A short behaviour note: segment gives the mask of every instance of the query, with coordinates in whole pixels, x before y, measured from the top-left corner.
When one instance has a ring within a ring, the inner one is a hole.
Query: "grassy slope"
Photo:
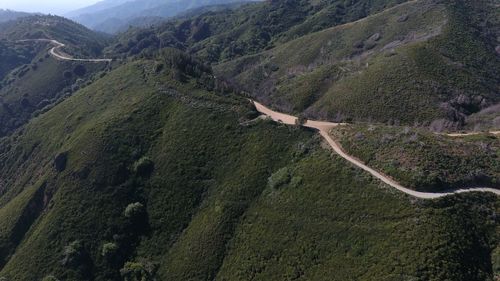
[[[11,40],[38,39],[56,39],[68,45],[66,48],[68,53],[78,57],[94,57],[100,54],[107,42],[107,37],[103,35],[90,30],[81,25],[64,18],[56,16],[41,16],[35,15],[0,24],[0,39]]]
[[[479,186],[487,186],[500,188],[500,140],[494,136],[474,136],[463,138],[456,138],[433,134],[427,131],[394,126],[352,125],[334,129],[332,133],[349,153],[359,158],[369,165],[390,175],[406,186],[419,190],[428,191],[441,191],[452,188]]]
[[[370,1],[364,0],[347,2],[342,0],[322,1],[293,0],[289,1],[265,1],[244,6],[240,9],[209,12],[198,15],[189,16],[185,19],[169,22],[156,28],[145,30],[132,30],[119,36],[117,43],[108,49],[113,54],[123,54],[134,55],[166,46],[181,48],[202,58],[208,62],[218,62],[260,52],[309,33],[340,24],[350,22],[367,16],[404,1],[400,0],[382,0]]]
[[[40,278],[51,272],[65,279],[79,274],[60,267],[60,253],[66,244],[75,239],[85,240],[93,258],[99,259],[100,248],[105,241],[113,241],[114,231],[119,233],[122,213],[128,203],[139,201],[147,201],[148,211],[151,216],[151,237],[143,244],[148,253],[163,252],[173,243],[172,238],[186,226],[207,192],[225,190],[230,195],[230,188],[235,180],[245,176],[257,181],[266,181],[269,172],[280,166],[282,159],[291,157],[295,142],[300,142],[307,134],[297,135],[288,142],[279,142],[278,138],[289,138],[292,133],[284,128],[273,134],[270,130],[274,127],[266,123],[250,128],[239,127],[234,110],[239,109],[248,110],[239,102],[213,97],[192,85],[182,86],[170,81],[169,85],[187,97],[187,104],[177,102],[167,93],[158,93],[153,80],[149,83],[142,80],[143,66],[137,64],[121,68],[109,78],[69,99],[29,125],[18,146],[10,151],[21,151],[25,148],[30,149],[33,142],[42,144],[27,158],[35,166],[42,166],[41,174],[48,177],[48,184],[54,193],[51,207],[30,231],[14,257],[4,269],[3,273],[21,280]],[[121,164],[128,168],[143,153],[153,158],[158,171],[147,186],[132,176],[124,183],[119,178]],[[53,175],[51,158],[61,150],[69,150],[70,167],[62,175]],[[111,267],[104,261],[98,261],[94,270],[98,280],[109,278],[117,279],[117,267],[108,275],[104,267]],[[240,200],[251,200],[260,190],[250,180],[240,195],[236,189],[232,196],[241,196]],[[7,155],[7,159],[3,159],[5,175],[15,178],[14,173],[7,164],[16,165],[19,161],[16,157]],[[22,186],[13,185],[8,187],[3,199],[14,196]],[[228,219],[237,219],[242,211],[232,210],[226,215]],[[19,181],[33,177],[33,172],[18,173]],[[84,179],[75,176],[90,168],[94,167]],[[39,264],[27,271],[26,264]],[[196,94],[204,98],[188,100]],[[258,166],[252,161],[263,160]],[[230,221],[224,230],[231,229]],[[50,134],[43,128],[51,128]],[[277,139],[269,143],[269,137]],[[59,122],[64,115],[65,122]]]
[[[219,73],[232,79],[254,95],[284,110],[298,112],[305,112],[310,116],[332,119],[394,121],[407,123],[428,122],[442,118],[461,123],[466,115],[471,114],[487,104],[495,103],[499,98],[495,90],[498,83],[499,60],[492,47],[476,34],[469,23],[478,18],[467,5],[459,1],[447,1],[438,5],[432,1],[417,1],[404,4],[354,23],[329,29],[308,35],[256,56],[247,57],[218,66]],[[372,36],[378,33],[381,37],[375,40]]]
[[[38,53],[29,63],[15,69],[7,76],[3,82],[3,86],[0,90],[0,136],[5,136],[25,123],[35,115],[47,110],[54,104],[60,101],[80,88],[85,86],[93,77],[98,72],[106,69],[107,65],[103,63],[95,64],[83,64],[75,62],[60,61],[48,56],[46,48],[39,46],[40,50]],[[76,74],[74,71],[78,65],[86,71]]]
[[[0,247],[3,260],[9,260],[0,273],[12,280],[39,280],[50,273],[63,280],[119,280],[119,270],[127,260],[157,268],[160,280],[211,280],[215,277],[222,280],[277,280],[351,278],[362,280],[398,280],[401,274],[421,280],[484,280],[492,276],[490,249],[495,245],[495,224],[490,215],[499,209],[496,197],[470,195],[431,203],[413,202],[401,195],[382,188],[358,170],[351,168],[341,159],[320,148],[313,133],[260,121],[250,126],[240,126],[238,121],[252,111],[244,100],[231,96],[215,95],[199,86],[200,79],[185,77],[185,82],[171,79],[172,71],[159,67],[161,61],[138,61],[121,67],[30,122],[23,131],[2,141],[0,147],[0,174],[4,180],[0,202],[0,217],[8,217],[0,231]],[[125,207],[132,202],[141,202],[147,207],[147,221],[129,221],[123,214]],[[154,172],[150,177],[134,172],[134,163],[145,155],[154,162]],[[108,260],[101,255],[102,245],[113,241],[120,246],[117,255]],[[54,156],[67,151],[68,159],[66,170],[59,172],[53,169]],[[32,201],[37,211],[22,217],[18,212]],[[15,231],[19,241],[6,239]],[[70,246],[75,241],[80,241],[82,247]]]

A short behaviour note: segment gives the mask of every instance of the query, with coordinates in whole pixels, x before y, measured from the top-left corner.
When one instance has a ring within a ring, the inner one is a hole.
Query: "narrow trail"
[[[360,160],[346,153],[338,142],[333,139],[329,132],[333,128],[343,125],[347,125],[344,123],[337,123],[307,120],[302,126],[318,130],[320,134],[337,154],[349,162],[369,173],[386,184],[404,193],[417,198],[424,199],[434,199],[456,194],[470,192],[490,192],[500,196],[500,190],[492,188],[467,188],[454,190],[447,192],[438,193],[426,192],[418,192],[403,186],[390,177],[369,167]],[[297,125],[298,118],[294,116],[274,111],[255,101],[252,101],[256,108],[259,112],[277,122],[289,125]]]
[[[49,54],[56,58],[56,59],[68,61],[85,62],[91,62],[95,63],[106,62],[108,63],[114,61],[111,59],[80,59],[74,58],[68,55],[61,52],[60,49],[65,47],[66,45],[56,40],[48,39],[27,39],[23,40],[19,40],[16,42],[47,42],[52,44],[56,46],[50,49]]]

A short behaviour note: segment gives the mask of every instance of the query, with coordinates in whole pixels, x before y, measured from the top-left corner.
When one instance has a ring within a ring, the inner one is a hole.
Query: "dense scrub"
[[[244,122],[256,114],[245,99],[210,85],[210,70],[189,57],[171,49],[152,60],[140,60],[120,67],[33,120],[21,131],[0,141],[0,215],[2,226],[0,233],[1,276],[11,280],[37,280],[55,278],[62,280],[209,280],[271,280],[322,279],[397,280],[403,275],[416,280],[484,280],[492,278],[491,250],[495,247],[497,200],[494,196],[473,194],[428,203],[412,200],[381,185],[318,145],[320,138],[313,133],[264,121]]]
[[[499,220],[500,203],[496,195],[470,193],[429,201],[410,198],[383,184],[326,149],[316,132],[262,120],[251,103],[231,86],[238,85],[276,107],[331,119],[374,120],[395,123],[431,123],[435,129],[443,129],[448,121],[460,123],[465,116],[495,102],[498,78],[493,36],[496,25],[482,5],[461,1],[412,1],[398,6],[402,1],[314,1],[290,0],[257,3],[233,10],[218,10],[123,34],[106,52],[125,58],[114,68],[105,65],[55,61],[44,51],[28,64],[22,65],[9,72],[0,89],[0,243],[0,280],[146,280],[371,280],[472,281],[497,280],[500,276]],[[333,132],[348,152],[409,186],[421,190],[436,190],[480,184],[497,187],[499,179],[499,139],[482,135],[459,140],[401,127],[357,125],[338,128]],[[58,17],[33,17],[0,27],[0,38],[49,37],[74,46],[66,51],[77,56],[98,55],[105,41],[102,37]],[[210,63],[228,61],[212,70]],[[254,89],[271,89],[262,95]],[[48,48],[33,43],[34,48]]]
[[[359,0],[355,1],[322,1],[288,0],[286,1],[264,1],[260,3],[250,4],[240,8],[209,12],[166,23],[157,27],[131,30],[120,36],[117,43],[107,50],[112,54],[135,55],[142,52],[146,52],[167,46],[181,48],[188,52],[197,56],[208,62],[218,62],[260,52],[282,43],[318,30],[359,19],[376,12],[404,1],[400,0],[376,1]]]
[[[35,48],[39,48],[38,53],[26,64],[21,65],[10,72],[0,84],[0,137],[7,135],[28,122],[32,118],[46,111],[78,90],[86,86],[110,69],[106,63],[90,64],[84,64],[68,61],[59,61],[49,56],[45,48],[34,43]]]
[[[463,138],[451,137],[435,134],[422,129],[411,129],[407,127],[372,125],[341,126],[332,131],[333,136],[338,139],[347,152],[359,158],[369,165],[391,176],[406,186],[417,190],[428,191],[445,191],[449,189],[468,187],[484,186],[500,188],[500,140],[494,136],[484,135],[472,136]]]
[[[77,57],[92,57],[99,56],[102,50],[107,43],[107,36],[97,33],[88,29],[83,26],[64,18],[56,16],[34,15],[35,16],[23,17],[16,20],[3,23],[0,23],[0,39],[9,40],[11,41],[29,39],[56,39],[68,45],[67,51]]]
[[[2,62],[0,65],[0,81],[12,70],[21,65],[30,63],[32,59],[33,59],[37,52],[36,48],[33,46],[29,46],[19,47],[9,42],[0,39],[0,61]]]
[[[484,11],[484,7],[491,7],[492,3],[485,0],[475,6],[467,1],[422,1],[405,3],[358,21],[309,34],[265,52],[224,63],[216,67],[217,73],[226,77],[256,97],[282,110],[298,113],[304,113],[310,117],[334,120],[370,121],[412,124],[430,124],[442,128],[457,128],[464,126],[468,116],[498,102],[499,98],[497,93],[500,59],[496,52],[492,34],[499,25],[494,22],[480,23],[480,15],[489,19],[493,17],[493,12]]]

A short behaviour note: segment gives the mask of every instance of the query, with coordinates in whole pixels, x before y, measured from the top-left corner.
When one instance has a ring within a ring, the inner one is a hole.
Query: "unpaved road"
[[[18,42],[47,42],[52,44],[56,46],[50,49],[49,53],[54,57],[57,59],[69,61],[84,62],[92,62],[96,63],[105,62],[111,62],[114,60],[110,59],[80,59],[74,58],[61,52],[60,49],[66,46],[62,43],[56,40],[48,39],[27,39],[23,40],[16,41]]]
[[[403,186],[390,177],[367,166],[360,160],[348,154],[342,149],[341,145],[330,136],[329,132],[332,128],[346,124],[342,123],[335,123],[309,120],[302,126],[318,130],[320,134],[337,154],[346,160],[358,167],[369,173],[386,184],[394,188],[411,196],[423,199],[434,199],[456,194],[468,192],[490,192],[500,196],[500,190],[492,188],[473,188],[459,189],[447,192],[440,193],[420,192],[412,190]],[[289,125],[296,125],[298,118],[294,116],[274,111],[259,103],[254,101],[252,101],[259,112],[278,122]]]
[[[462,137],[478,135],[482,134],[487,133],[495,135],[500,135],[500,131],[492,131],[488,132],[476,132],[458,133],[450,133],[444,134],[444,135],[452,137]]]

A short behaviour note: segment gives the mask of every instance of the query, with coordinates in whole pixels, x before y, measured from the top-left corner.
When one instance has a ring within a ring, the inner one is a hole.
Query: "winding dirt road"
[[[472,136],[477,135],[484,134],[484,132],[469,132],[465,133],[449,133],[445,134],[446,136],[455,137],[461,137]],[[487,133],[495,135],[500,135],[500,131],[489,131],[491,132],[487,132]]]
[[[56,58],[56,59],[68,61],[85,62],[91,62],[95,63],[106,62],[108,63],[114,61],[111,59],[80,59],[74,58],[66,54],[62,53],[60,49],[64,48],[65,46],[66,45],[56,40],[48,39],[26,39],[24,40],[19,40],[16,42],[47,42],[52,44],[56,46],[50,49],[49,54]]]
[[[337,154],[354,165],[362,169],[381,181],[390,186],[413,197],[424,199],[434,199],[456,194],[470,192],[490,192],[500,196],[500,190],[492,188],[473,188],[459,189],[447,192],[440,193],[422,192],[415,191],[405,187],[400,184],[393,179],[386,175],[373,169],[366,165],[360,160],[346,153],[338,142],[333,139],[329,133],[331,129],[338,126],[345,125],[345,123],[337,123],[307,120],[302,126],[318,130],[320,134]],[[277,122],[289,125],[296,125],[298,118],[294,116],[274,111],[255,101],[252,101],[256,108],[259,112]]]

